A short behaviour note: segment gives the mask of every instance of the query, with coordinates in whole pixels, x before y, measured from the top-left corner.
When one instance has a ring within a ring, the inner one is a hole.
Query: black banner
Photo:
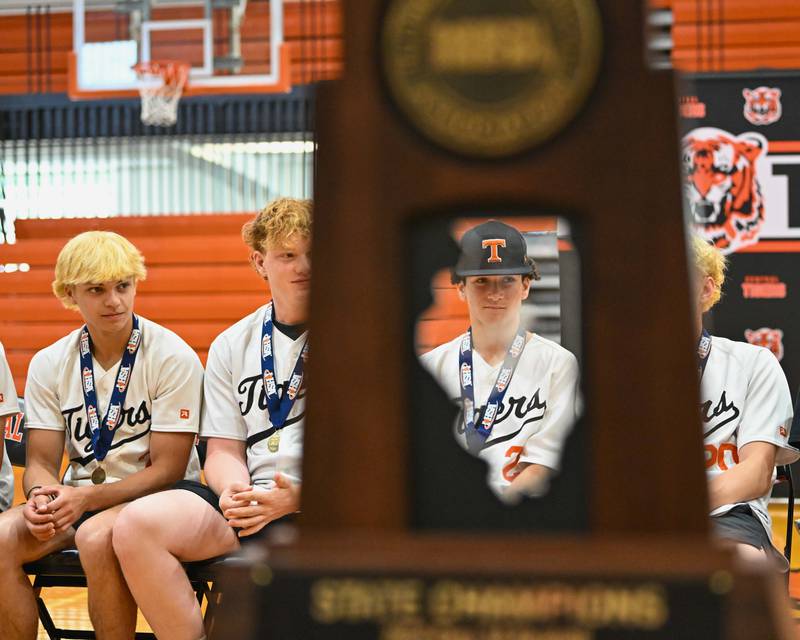
[[[684,77],[680,89],[680,117],[683,140],[684,183],[687,211],[698,233],[716,244],[729,257],[729,270],[721,302],[714,308],[710,322],[712,333],[735,340],[746,341],[770,348],[780,361],[794,395],[800,384],[800,315],[796,311],[800,302],[800,146],[800,80],[795,73],[762,73],[755,75],[730,74]],[[793,433],[792,440],[800,439],[800,433]]]

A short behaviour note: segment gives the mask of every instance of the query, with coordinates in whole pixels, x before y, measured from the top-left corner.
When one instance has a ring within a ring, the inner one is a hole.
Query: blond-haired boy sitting
[[[142,255],[128,240],[115,233],[95,231],[79,234],[65,245],[57,259],[53,291],[66,307],[78,311],[85,324],[34,355],[29,368],[25,394],[26,405],[27,463],[23,481],[27,503],[0,514],[0,639],[33,640],[37,636],[38,611],[31,586],[21,566],[75,543],[88,581],[90,618],[99,639],[133,638],[137,610],[112,549],[112,526],[126,502],[168,487],[184,477],[198,478],[199,466],[193,445],[198,430],[202,393],[202,365],[193,350],[174,333],[133,313],[137,284],[147,276]],[[58,478],[65,446],[70,465],[63,479]]]

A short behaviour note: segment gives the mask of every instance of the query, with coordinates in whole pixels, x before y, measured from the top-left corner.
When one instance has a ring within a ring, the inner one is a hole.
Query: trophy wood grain
[[[346,72],[341,82],[320,87],[317,105],[318,154],[311,328],[313,355],[309,363],[308,423],[304,467],[304,525],[315,529],[360,528],[393,531],[406,529],[410,520],[409,393],[405,363],[407,312],[402,288],[409,264],[401,240],[408,222],[434,212],[502,208],[565,215],[574,223],[582,261],[585,421],[590,441],[590,525],[593,532],[704,533],[709,526],[693,347],[672,76],[644,68],[642,2],[598,1],[604,24],[604,52],[598,84],[579,116],[552,141],[526,155],[502,162],[466,161],[437,150],[412,131],[390,103],[381,85],[378,33],[382,3],[377,0],[344,2]]]

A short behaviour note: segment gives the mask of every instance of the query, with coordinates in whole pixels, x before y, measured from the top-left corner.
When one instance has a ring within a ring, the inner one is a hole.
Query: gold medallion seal
[[[91,479],[93,484],[98,485],[104,483],[106,478],[106,474],[104,470],[100,465],[92,472]]]
[[[277,431],[267,439],[267,443],[268,449],[271,453],[275,453],[279,451],[280,437],[280,431]]]
[[[565,127],[584,103],[595,80],[601,56],[601,26],[595,0],[391,0],[385,18],[381,40],[383,74],[392,98],[417,131],[438,145],[454,153],[479,158],[503,158],[522,152],[546,141]]]

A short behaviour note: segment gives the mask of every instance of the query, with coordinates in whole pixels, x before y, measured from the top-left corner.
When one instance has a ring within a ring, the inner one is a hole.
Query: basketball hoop
[[[184,88],[188,79],[190,67],[189,62],[162,60],[139,63],[133,67],[140,81],[139,90],[142,102],[141,113],[141,121],[147,125],[166,127],[174,125],[177,120],[177,109]]]

